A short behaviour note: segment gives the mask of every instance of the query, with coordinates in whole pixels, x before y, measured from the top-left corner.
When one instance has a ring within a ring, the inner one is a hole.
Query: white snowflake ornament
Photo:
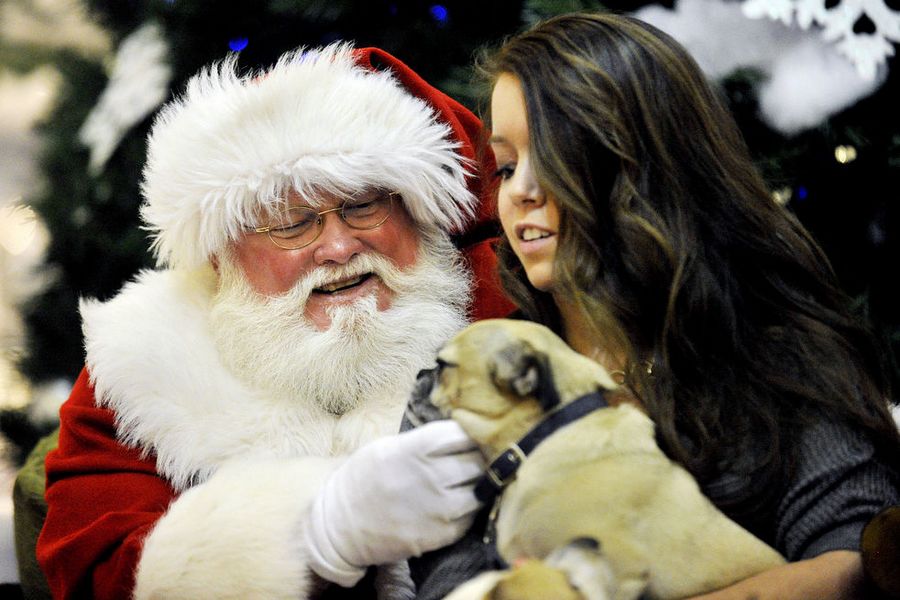
[[[803,29],[808,29],[815,23],[822,23],[827,19],[828,11],[823,0],[794,0],[794,4],[796,11],[797,24]]]
[[[743,5],[743,11],[746,16],[754,19],[763,17],[767,17],[771,19],[781,21],[784,25],[789,26],[792,22],[795,9],[795,4],[794,0],[747,0]]]
[[[98,174],[128,131],[162,103],[168,95],[172,74],[172,70],[168,63],[169,47],[158,24],[150,23],[139,28],[124,39],[118,49],[109,81],[100,98],[79,131],[79,138],[90,150],[89,168],[92,174]]]
[[[766,17],[789,25],[796,19],[797,25],[806,30],[814,25],[822,28],[822,36],[826,41],[834,43],[839,52],[853,63],[862,77],[870,81],[875,79],[878,68],[886,63],[886,58],[895,54],[892,42],[900,42],[900,13],[890,9],[883,0],[842,0],[836,5],[830,8],[825,5],[826,0],[746,0],[742,5],[743,13],[749,18],[756,19]],[[858,25],[861,29],[855,32]]]
[[[886,79],[888,69],[880,69],[872,78],[864,78],[855,64],[832,42],[825,40],[818,29],[803,28],[797,23],[784,24],[785,7],[792,7],[798,19],[815,19],[819,9],[826,11],[822,0],[751,0],[745,4],[723,0],[678,0],[672,10],[656,5],[645,6],[633,14],[669,33],[689,50],[708,77],[715,79],[726,77],[740,68],[750,68],[765,75],[757,90],[760,115],[767,124],[786,135],[793,135],[818,125],[824,120],[874,92]],[[747,19],[746,10],[760,17],[774,17]]]

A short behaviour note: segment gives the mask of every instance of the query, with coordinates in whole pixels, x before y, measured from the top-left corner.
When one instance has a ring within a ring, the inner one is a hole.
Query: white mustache
[[[379,277],[389,289],[395,292],[401,292],[405,286],[403,282],[402,272],[388,259],[380,255],[372,253],[356,255],[343,265],[325,266],[318,267],[298,280],[292,289],[278,300],[284,300],[304,306],[314,290],[335,282],[344,281],[369,274],[373,274]]]
[[[423,250],[415,265],[403,270],[386,258],[373,254],[357,255],[345,265],[322,265],[306,275],[287,292],[270,298],[252,289],[243,272],[231,259],[222,260],[220,271],[221,283],[211,316],[211,327],[224,363],[239,379],[273,397],[314,406],[338,415],[374,398],[395,403],[411,385],[418,370],[430,365],[437,348],[464,325],[471,276],[456,259],[449,240]],[[349,305],[337,303],[332,308],[330,329],[319,332],[304,316],[305,304],[314,288],[369,273],[379,277],[394,293],[390,309],[378,311],[375,295],[368,295]]]

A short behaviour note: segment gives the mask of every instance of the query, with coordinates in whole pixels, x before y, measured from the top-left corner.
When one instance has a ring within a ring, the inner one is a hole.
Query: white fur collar
[[[221,464],[234,457],[261,456],[286,457],[311,455],[326,456],[347,453],[368,440],[398,431],[403,405],[396,400],[407,396],[401,389],[392,398],[376,399],[339,418],[295,399],[266,397],[248,388],[224,368],[219,359],[210,334],[207,317],[216,285],[213,269],[206,267],[192,271],[144,271],[109,302],[81,301],[88,368],[99,404],[114,410],[119,440],[156,457],[158,471],[179,491],[209,477]]]

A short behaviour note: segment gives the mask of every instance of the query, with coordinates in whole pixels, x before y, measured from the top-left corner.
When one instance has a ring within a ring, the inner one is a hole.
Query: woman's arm
[[[712,593],[697,597],[706,600],[726,600],[732,598],[823,598],[863,598],[869,590],[859,549],[859,540],[866,524],[887,505],[900,503],[896,475],[876,457],[871,443],[862,435],[839,423],[823,422],[805,429],[798,441],[801,451],[794,476],[787,486],[776,513],[773,544],[791,563],[769,570]]]
[[[750,597],[759,600],[777,599],[782,600],[806,600],[813,598],[820,600],[844,600],[864,597],[864,575],[860,553],[849,551],[833,551],[825,553],[814,558],[786,564],[753,576],[721,590],[695,597],[694,600],[745,600]]]

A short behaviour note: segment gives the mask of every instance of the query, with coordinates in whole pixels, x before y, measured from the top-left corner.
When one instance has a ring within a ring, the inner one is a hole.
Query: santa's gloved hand
[[[376,440],[358,449],[329,478],[311,505],[307,533],[310,546],[310,568],[321,577],[345,587],[352,587],[363,575],[367,566],[396,562],[449,544],[460,538],[470,525],[480,505],[473,493],[474,482],[484,473],[485,463],[474,443],[455,421],[443,420],[429,423],[408,432]]]

